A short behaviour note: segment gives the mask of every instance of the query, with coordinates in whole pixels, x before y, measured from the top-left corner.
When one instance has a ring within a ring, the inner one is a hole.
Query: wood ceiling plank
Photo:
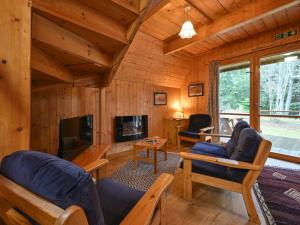
[[[285,10],[282,11],[274,13],[274,17],[278,26],[282,26],[287,24],[289,23],[289,19]]]
[[[79,0],[82,2],[86,4],[104,14],[113,18],[118,21],[126,27],[128,27],[138,16],[138,12],[134,12],[110,0],[100,0],[102,1],[96,0]]]
[[[286,9],[287,11],[288,16],[291,23],[294,23],[300,21],[300,4],[296,5],[296,6]]]
[[[137,14],[139,14],[140,9],[140,5],[139,0],[109,0],[121,6],[122,7],[127,9]]]
[[[69,69],[68,69],[57,60],[54,58],[48,55],[44,52],[36,47],[32,46],[31,51],[31,68],[42,73],[55,78],[62,81],[70,83],[72,83],[74,79],[73,80],[73,75]]]
[[[262,19],[264,23],[267,27],[270,31],[271,30],[277,27],[278,26],[272,13],[271,15],[269,15],[263,18]]]
[[[32,23],[32,39],[46,44],[61,50],[61,51],[78,56],[86,60],[97,63],[110,68],[112,65],[112,61],[110,56],[103,53],[96,49],[92,43],[67,30],[48,20],[44,18],[39,15],[34,13]]]
[[[171,0],[153,0],[154,2],[151,9],[150,9],[146,15],[145,15],[143,23],[144,22],[146,21],[159,11],[163,8],[168,4],[169,4]]]
[[[85,4],[79,1],[69,0],[33,0],[33,8],[35,9],[59,18],[94,32],[96,32],[123,43],[127,43],[126,34],[126,28],[120,23],[112,18],[100,13],[96,9],[92,8]]]
[[[201,27],[201,29],[197,29],[197,35],[190,39],[182,39],[178,38],[167,45],[165,50],[165,54],[170,54],[185,48],[203,40],[207,39],[208,37],[224,33],[235,29],[244,25],[258,20],[268,15],[281,11],[285,9],[299,4],[299,0],[279,0],[275,1],[271,0],[260,1],[254,2],[244,6],[238,10],[224,16],[218,19],[211,24],[207,25]]]

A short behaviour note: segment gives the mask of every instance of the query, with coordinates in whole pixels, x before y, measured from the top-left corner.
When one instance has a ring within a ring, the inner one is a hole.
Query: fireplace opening
[[[144,138],[148,136],[148,116],[146,115],[139,115],[135,116],[118,116],[115,118],[116,130],[115,142],[120,142],[134,140],[140,139]]]

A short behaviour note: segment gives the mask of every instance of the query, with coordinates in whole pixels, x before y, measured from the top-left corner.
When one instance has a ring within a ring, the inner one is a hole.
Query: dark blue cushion
[[[179,134],[179,136],[182,136],[191,138],[200,139],[199,133],[198,135],[199,131],[198,133],[194,132],[188,131],[180,131]]]
[[[136,204],[143,195],[145,193],[131,188],[122,184],[114,182],[110,179],[105,178],[101,180],[97,183],[97,187],[100,203],[101,203],[105,221],[107,225],[118,225],[126,216],[130,211]]]
[[[230,158],[231,155],[234,151],[238,141],[240,134],[241,131],[245,128],[250,128],[249,124],[245,121],[239,121],[235,126],[233,132],[231,136],[231,139],[227,142],[226,147],[227,154]]]
[[[199,133],[201,128],[210,127],[211,125],[211,119],[210,115],[204,114],[194,114],[189,117],[189,125],[188,130],[192,132]]]
[[[234,160],[242,161],[251,163],[254,161],[261,139],[261,138],[255,130],[250,128],[246,128],[241,131],[237,145],[234,152],[232,154],[230,158]],[[248,171],[249,170],[236,169],[230,168],[232,169],[228,170],[228,175],[230,176],[245,177]]]
[[[211,163],[201,161],[197,160],[192,160],[192,172],[201,174],[214,177],[232,181],[241,183],[243,180],[247,172],[246,170],[241,171],[239,170],[232,170],[225,166],[223,166]],[[198,154],[212,156],[220,158],[225,158],[227,157],[218,156],[211,154],[192,150],[191,152],[195,154]]]
[[[255,129],[250,128],[246,128],[241,131],[235,150],[232,154],[230,158],[234,160],[248,162],[252,163],[254,160],[260,143],[261,139],[260,135],[257,133]]]
[[[225,147],[218,145],[205,142],[197,142],[192,148],[193,151],[201,153],[207,153],[211,154],[215,156],[220,156],[226,158],[228,158],[227,152]]]
[[[205,162],[197,160],[192,160],[192,172],[202,174],[204,175],[216,177],[224,179],[228,179],[227,174],[227,168],[224,166],[217,165],[212,163]],[[192,150],[191,153],[198,154],[200,154],[198,151],[196,151]],[[214,156],[214,155],[206,153],[201,153],[202,156],[203,155],[207,155]],[[222,156],[221,158],[223,158]]]
[[[22,186],[58,206],[65,209],[72,205],[77,205],[84,210],[90,225],[105,225],[104,219],[98,197],[96,186],[92,180],[90,175],[79,167],[67,161],[51,155],[33,151],[18,151],[4,158],[1,163],[0,173]]]

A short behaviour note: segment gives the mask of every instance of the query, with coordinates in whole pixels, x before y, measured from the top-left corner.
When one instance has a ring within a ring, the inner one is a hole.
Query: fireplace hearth
[[[148,116],[146,115],[137,115],[135,116],[116,116],[115,119],[115,126],[116,130],[115,141],[118,142],[130,141],[133,140],[142,139],[148,136]]]

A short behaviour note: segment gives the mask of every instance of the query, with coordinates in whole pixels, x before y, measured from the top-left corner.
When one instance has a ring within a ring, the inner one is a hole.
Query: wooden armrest
[[[162,196],[170,185],[173,180],[174,176],[169,174],[164,173],[159,176],[159,177],[150,188],[137,203],[121,223],[120,225],[146,225],[150,224],[152,218],[156,208]]]
[[[226,166],[232,168],[244,169],[249,170],[259,170],[261,169],[260,166],[245,162],[234,160],[227,159],[210,156],[198,154],[189,153],[185,152],[180,152],[180,156],[185,159],[192,160],[197,160],[212,163],[219,165]]]
[[[213,127],[207,127],[200,129],[200,133],[204,133],[208,131],[211,131],[215,128]]]
[[[199,135],[204,136],[218,137],[222,137],[231,138],[231,135],[223,134],[218,134],[210,133],[212,134],[208,133],[199,133]]]
[[[31,222],[26,218],[14,209],[4,198],[0,196],[0,217],[6,224],[23,225],[31,225]]]
[[[87,165],[83,168],[87,173],[88,171],[88,173],[93,171],[103,166],[108,163],[108,160],[106,159],[98,159],[93,162]]]
[[[184,124],[175,126],[177,129],[182,129],[180,128],[188,127],[188,125],[182,125]]]

